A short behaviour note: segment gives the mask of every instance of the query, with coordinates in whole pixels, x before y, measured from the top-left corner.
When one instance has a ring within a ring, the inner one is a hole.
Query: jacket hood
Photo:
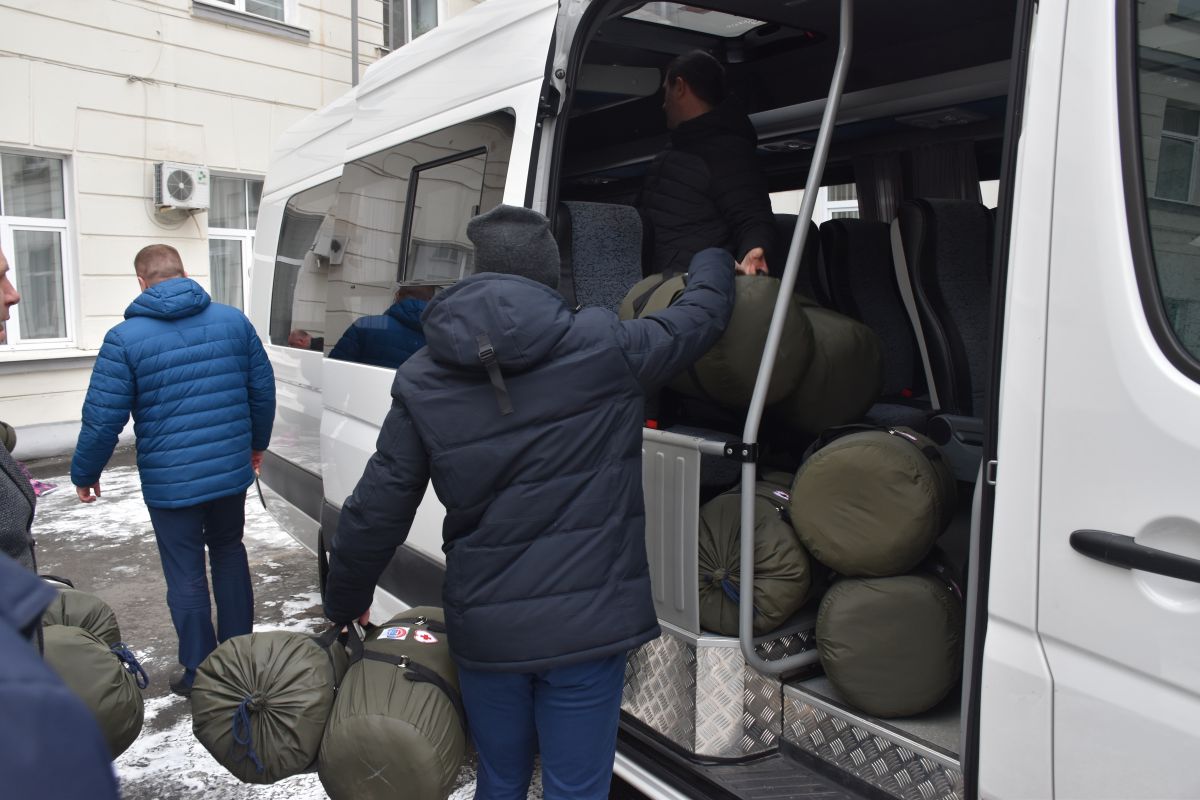
[[[39,624],[44,611],[56,595],[56,591],[35,574],[27,570],[5,554],[0,553],[0,618],[22,634],[27,635],[35,624]]]
[[[421,316],[429,301],[412,298],[407,298],[390,306],[385,313],[403,325],[418,332],[422,331]]]
[[[748,140],[752,144],[757,144],[757,133],[745,112],[738,103],[728,100],[709,112],[679,124],[672,134],[672,141],[679,146],[694,140],[721,134],[732,135]]]
[[[441,363],[483,371],[478,336],[487,335],[501,369],[520,372],[535,366],[544,359],[567,332],[572,324],[572,317],[562,297],[555,291],[536,281],[522,277],[495,273],[482,273],[463,280],[430,301],[422,317],[422,321],[428,349],[433,358]]]
[[[160,319],[178,319],[194,315],[204,310],[212,301],[208,293],[195,281],[186,277],[167,279],[151,287],[138,296],[126,310],[124,315],[126,319],[138,316]]]

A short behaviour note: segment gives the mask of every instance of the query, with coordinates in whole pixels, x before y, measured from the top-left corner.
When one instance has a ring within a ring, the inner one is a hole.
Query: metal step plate
[[[958,759],[952,754],[935,745],[881,721],[865,717],[828,698],[807,690],[801,685],[785,685],[783,737],[792,745],[845,771],[901,800],[962,800],[964,793],[963,775]]]
[[[776,676],[765,676],[746,665],[736,638],[706,634],[695,635],[662,621],[663,635],[630,654],[626,669],[622,710],[691,755],[715,758],[744,758],[776,750],[782,730],[782,684]],[[812,619],[799,621],[757,641],[756,648],[762,657],[771,660],[815,648]]]

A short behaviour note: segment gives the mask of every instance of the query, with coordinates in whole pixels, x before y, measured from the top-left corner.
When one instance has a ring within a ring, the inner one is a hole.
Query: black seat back
[[[821,278],[820,238],[817,226],[810,220],[809,229],[800,262],[794,291],[812,299],[825,306],[829,305],[828,291]],[[776,253],[768,264],[769,275],[778,278],[782,278],[799,215],[776,213],[775,217],[776,239]]]
[[[923,341],[934,408],[949,413],[980,416],[987,390],[991,277],[991,218],[986,207],[972,201],[922,199],[903,203],[894,224],[893,249],[899,279],[908,279],[911,290],[910,316]]]
[[[921,396],[925,391],[924,371],[916,339],[897,285],[892,256],[889,226],[885,223],[851,218],[828,220],[820,228],[822,257],[829,288],[832,308],[866,325],[878,335],[882,346],[884,377],[882,396],[886,398],[909,398]]]

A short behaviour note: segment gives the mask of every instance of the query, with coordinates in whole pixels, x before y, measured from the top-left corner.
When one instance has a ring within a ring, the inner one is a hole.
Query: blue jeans
[[[167,586],[167,602],[179,642],[179,662],[192,673],[216,647],[217,641],[252,632],[253,598],[247,556],[243,543],[245,492],[186,507],[173,509],[149,508]],[[206,546],[211,567],[213,593],[217,607],[217,630],[214,636],[205,555]]]
[[[602,800],[608,797],[615,752],[626,658],[625,652],[604,659],[533,673],[509,673],[459,669],[459,678],[471,732],[479,758],[476,800],[525,800],[531,779],[535,754],[541,753],[544,800]]]

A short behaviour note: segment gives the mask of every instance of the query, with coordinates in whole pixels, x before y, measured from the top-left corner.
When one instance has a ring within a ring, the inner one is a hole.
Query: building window
[[[4,152],[0,156],[0,245],[9,260],[13,282],[22,298],[21,303],[13,308],[7,328],[7,349],[66,345],[71,342],[73,297],[67,275],[70,246],[65,198],[64,159]]]
[[[439,0],[383,0],[383,40],[385,49],[394,50],[437,27],[439,20]]]
[[[210,278],[213,300],[241,309],[245,309],[245,288],[249,282],[249,267],[252,262],[254,235],[263,185],[262,180],[213,175],[210,183],[209,236]]]
[[[289,0],[197,0],[203,4],[226,8],[240,12],[283,22],[287,22]]]
[[[1197,167],[1200,161],[1197,157],[1197,145],[1200,140],[1200,109],[1192,108],[1168,101],[1164,113],[1156,173],[1155,196],[1159,198],[1184,202],[1195,202],[1197,195]]]
[[[1200,359],[1200,150],[1200,86],[1191,70],[1200,34],[1195,28],[1169,27],[1172,21],[1138,3],[1138,47],[1136,53],[1143,175],[1146,195],[1146,217],[1156,279],[1164,313],[1152,314],[1153,325],[1159,326],[1161,317],[1172,328],[1175,341],[1195,359]],[[1200,10],[1200,2],[1180,4],[1179,13],[1191,15]]]

